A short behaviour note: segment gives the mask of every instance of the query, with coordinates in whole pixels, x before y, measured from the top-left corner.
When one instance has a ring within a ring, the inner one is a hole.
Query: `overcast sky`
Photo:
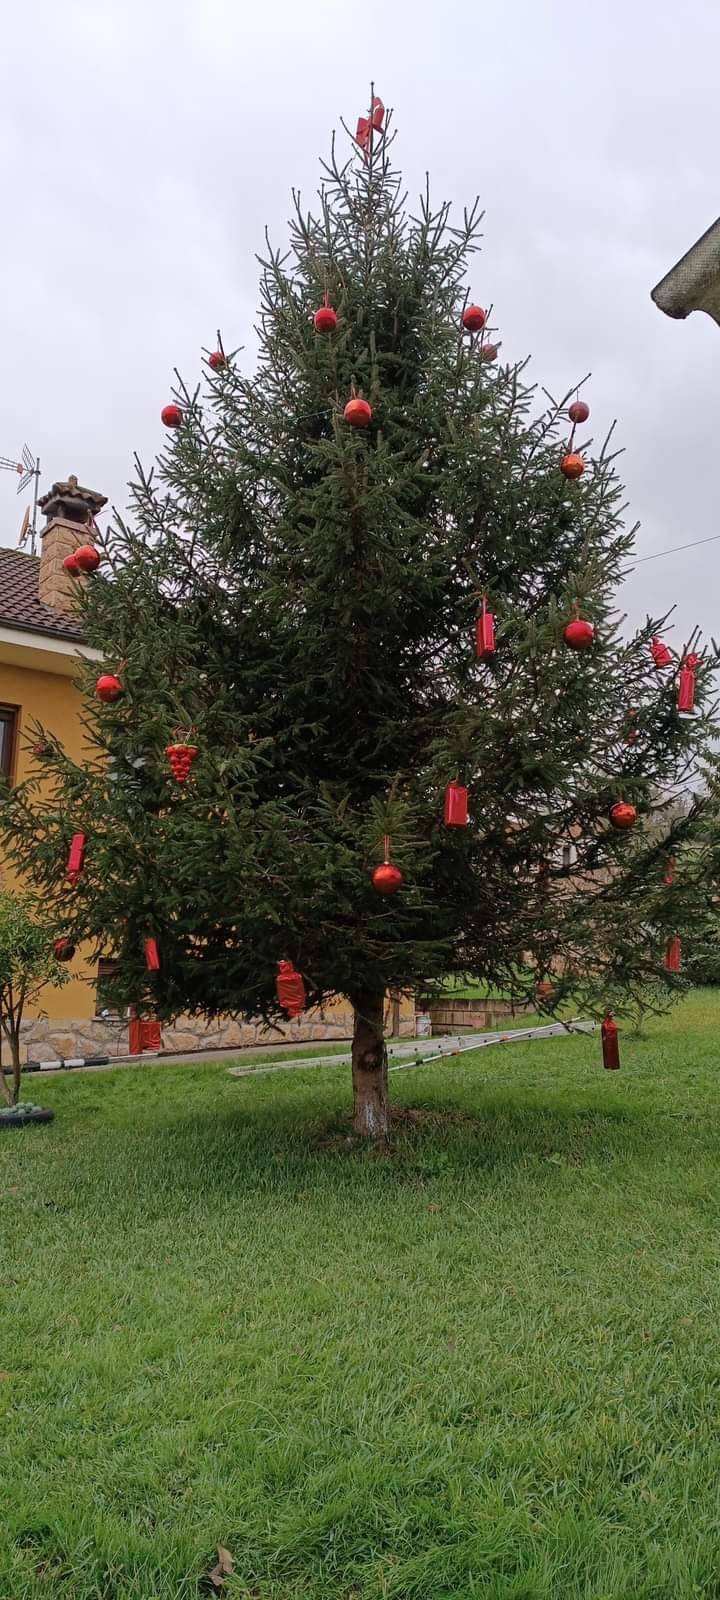
[[[708,0],[612,0],[578,9],[556,0],[443,0],[369,0],[353,5],[309,0],[26,0],[4,11],[0,74],[0,153],[3,211],[0,454],[15,456],[25,440],[42,459],[43,486],[70,473],[122,504],[134,448],[148,462],[163,442],[158,410],[168,397],[175,364],[191,383],[219,325],[228,347],[250,341],[264,225],[281,240],[291,183],[310,196],[317,183],[317,161],[342,113],[351,124],[366,105],[369,79],[395,112],[397,157],[413,193],[429,167],[434,193],[462,204],[478,193],[486,210],[484,253],[476,259],[471,288],[480,304],[492,302],[508,358],[532,354],[534,377],[558,394],[591,369],[587,393],[597,435],[616,417],[631,511],[642,523],[637,556],[720,532],[716,510],[716,422],[720,381],[720,329],[701,313],[673,323],[652,306],[649,290],[720,213],[716,95],[720,10]],[[639,566],[623,597],[633,619],[677,601],[680,635],[695,622],[720,635],[720,543]],[[0,544],[15,544],[22,510],[12,475],[0,473]]]

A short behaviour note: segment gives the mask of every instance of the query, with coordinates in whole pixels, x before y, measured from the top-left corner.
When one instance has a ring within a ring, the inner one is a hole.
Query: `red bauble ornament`
[[[313,320],[316,331],[323,334],[334,332],[337,326],[337,315],[333,307],[326,303],[315,312]]]
[[[276,993],[279,1005],[293,1018],[299,1015],[304,1011],[306,1002],[306,994],[304,982],[301,973],[297,971],[291,960],[279,960],[278,965],[278,972],[276,978]]]
[[[75,946],[71,940],[67,937],[60,937],[53,942],[53,954],[56,960],[63,962],[67,962],[72,960],[75,954]]]
[[[165,751],[174,777],[179,784],[184,784],[187,780],[193,763],[199,752],[199,747],[185,743],[175,743],[167,746]]]
[[[574,452],[567,452],[562,458],[560,465],[561,472],[569,479],[578,479],[583,473],[585,469],[585,465],[582,456]]]
[[[482,347],[480,354],[482,361],[490,363],[494,362],[497,358],[498,354],[498,347],[493,344],[487,344]]]
[[[69,884],[74,886],[79,879],[84,865],[87,842],[87,836],[82,832],[77,832],[72,837],[70,844],[66,869],[66,880]]]
[[[384,858],[383,863],[377,866],[372,873],[372,884],[376,891],[383,895],[392,895],[399,889],[403,881],[403,875],[399,868],[390,862],[390,841],[389,836],[384,836]]]
[[[609,814],[612,826],[619,830],[627,830],[635,825],[637,818],[637,809],[632,805],[621,800],[612,806]]]
[[[183,414],[181,408],[174,402],[168,404],[161,409],[161,421],[165,427],[174,429],[180,427],[183,421]]]
[[[685,656],[678,680],[677,711],[684,714],[691,714],[694,708],[695,692],[695,670],[700,662],[700,657],[694,653],[689,653]]]
[[[77,577],[80,572],[80,568],[78,564],[75,551],[64,558],[62,565],[63,569],[73,577]]]
[[[344,408],[344,420],[352,426],[359,428],[365,428],[369,425],[372,418],[372,408],[367,401],[354,395]]]
[[[654,667],[659,670],[672,665],[673,660],[672,655],[667,645],[660,640],[657,636],[653,636],[650,645]]]
[[[98,699],[105,703],[116,703],[125,693],[121,680],[114,674],[102,674],[96,681],[95,694]]]
[[[144,941],[144,950],[147,970],[156,972],[160,970],[160,959],[157,941],[154,937],[147,937]]]
[[[564,642],[570,648],[577,651],[587,649],[593,644],[595,633],[594,627],[589,621],[576,617],[567,624],[563,633]]]
[[[225,367],[227,363],[223,351],[217,350],[208,356],[208,364],[213,371],[218,371]],[[177,425],[175,424],[165,424],[168,425]],[[171,408],[165,408],[166,411]]]
[[[664,963],[666,970],[673,972],[681,971],[682,955],[681,939],[677,936],[673,936],[668,941]]]
[[[496,646],[495,637],[495,622],[494,615],[486,609],[485,597],[483,598],[482,611],[476,622],[476,658],[480,660],[486,660],[494,654]]]
[[[74,553],[76,563],[79,570],[84,573],[89,573],[95,571],[99,567],[101,558],[99,553],[92,545],[86,544],[78,547]]]
[[[601,1031],[603,1062],[603,1067],[607,1070],[618,1070],[620,1066],[618,1029],[611,1011],[607,1011],[601,1025]]]
[[[462,317],[462,323],[465,330],[471,333],[475,333],[481,331],[485,324],[486,320],[486,313],[484,309],[471,303],[464,311]]]
[[[468,801],[469,792],[467,787],[453,781],[446,786],[444,806],[444,821],[446,825],[457,826],[464,826],[469,822]]]
[[[590,413],[590,409],[586,402],[578,400],[571,404],[568,411],[568,415],[574,426],[582,424],[588,420]]]

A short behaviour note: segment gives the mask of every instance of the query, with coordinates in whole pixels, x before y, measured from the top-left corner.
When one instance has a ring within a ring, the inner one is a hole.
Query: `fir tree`
[[[85,669],[90,764],[76,767],[48,736],[38,779],[8,799],[10,846],[71,933],[119,960],[114,994],[165,1015],[243,1013],[276,1019],[276,962],[288,956],[303,973],[311,1006],[340,993],[354,1006],[354,1128],[376,1136],[388,1131],[387,1067],[382,1037],[384,995],[470,974],[523,999],[550,977],[550,1009],[571,994],[589,1007],[668,995],[663,959],[668,932],[690,932],[703,888],[693,867],[667,896],[666,861],[698,829],[699,803],[679,817],[671,800],[692,774],[712,727],[708,711],[682,721],[676,713],[677,670],[656,671],[648,645],[662,618],[627,638],[613,598],[633,551],[611,439],[577,438],[587,469],[574,483],[561,474],[570,393],[557,402],[529,384],[525,363],[500,360],[487,330],[470,336],[461,325],[482,218],[476,204],[458,223],[426,193],[412,212],[392,162],[387,125],[342,163],[333,150],[313,212],[295,196],[287,254],[269,247],[260,267],[259,359],[253,376],[221,348],[196,389],[176,383],[182,422],[151,472],[137,464],[131,522],[116,518],[103,547],[106,563],[81,600],[89,639],[124,683],[124,699],[106,706],[91,698],[96,669]],[[68,837],[79,827],[88,834],[87,867],[70,896],[62,880]],[[378,896],[370,879],[387,835],[404,884],[393,897]],[[199,748],[186,784],[176,783],[164,753],[176,730]],[[476,660],[473,630],[485,594],[498,622],[495,654]],[[455,778],[470,787],[470,823],[443,824],[444,789]],[[563,644],[563,630],[578,608],[596,629],[592,647],[579,653]],[[343,411],[354,389],[373,407],[367,428],[349,426]],[[638,808],[638,826],[621,833],[609,823],[610,808],[622,798]],[[334,332],[317,332],[312,314],[327,301],[338,314]],[[143,951],[147,936],[158,939],[160,971],[148,974]],[[698,669],[698,707],[708,704],[709,661]]]

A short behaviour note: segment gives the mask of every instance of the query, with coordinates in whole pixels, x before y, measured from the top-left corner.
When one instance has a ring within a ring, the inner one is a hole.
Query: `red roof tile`
[[[0,548],[0,625],[69,640],[81,640],[83,636],[82,623],[70,614],[51,609],[40,603],[38,593],[39,558],[18,550]]]

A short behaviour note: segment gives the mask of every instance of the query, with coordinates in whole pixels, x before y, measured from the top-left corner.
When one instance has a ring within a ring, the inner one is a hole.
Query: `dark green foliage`
[[[55,746],[42,765],[54,782],[49,801],[31,787],[16,795],[7,815],[18,859],[31,864],[44,897],[60,900],[65,842],[75,826],[89,832],[88,867],[75,895],[61,900],[69,928],[121,959],[116,994],[170,1012],[273,1012],[276,960],[289,954],[304,972],[311,1000],[433,983],[446,974],[467,974],[520,994],[553,964],[588,1002],[663,992],[662,957],[668,931],[684,933],[697,914],[697,874],[690,870],[669,901],[662,883],[665,856],[697,830],[697,807],[663,827],[663,800],[688,780],[711,727],[706,716],[682,723],[674,711],[675,676],[653,671],[648,645],[654,622],[628,640],[612,599],[632,551],[611,444],[583,444],[589,470],[570,486],[558,471],[567,431],[564,407],[527,386],[524,363],[494,366],[459,327],[480,220],[476,207],[457,226],[425,196],[410,214],[383,141],[370,161],[326,166],[317,216],[295,208],[288,256],[270,250],[262,264],[259,366],[249,379],[235,356],[192,394],[177,380],[185,421],[152,472],[136,471],[133,526],[116,521],[106,544],[113,581],[93,580],[84,603],[88,634],[127,685],[121,704],[87,711],[94,762],[79,770]],[[201,752],[185,789],[173,783],[163,752],[175,729],[189,730]],[[618,835],[608,825],[608,809],[621,793],[645,815],[660,809],[655,834]],[[487,666],[475,662],[472,628],[484,590],[498,618],[498,653]],[[472,824],[463,830],[442,826],[444,785],[458,775],[471,786]],[[387,903],[369,886],[386,832],[406,883]],[[577,601],[597,629],[597,645],[582,656],[563,649],[561,632]],[[374,406],[368,431],[348,429],[341,414],[354,382]],[[327,290],[340,318],[334,336],[317,335],[311,318]],[[147,932],[159,938],[163,969],[148,981],[141,950]],[[626,744],[627,708],[636,708],[639,741]],[[708,704],[708,663],[699,672],[699,702]],[[563,842],[578,858],[563,865]]]

